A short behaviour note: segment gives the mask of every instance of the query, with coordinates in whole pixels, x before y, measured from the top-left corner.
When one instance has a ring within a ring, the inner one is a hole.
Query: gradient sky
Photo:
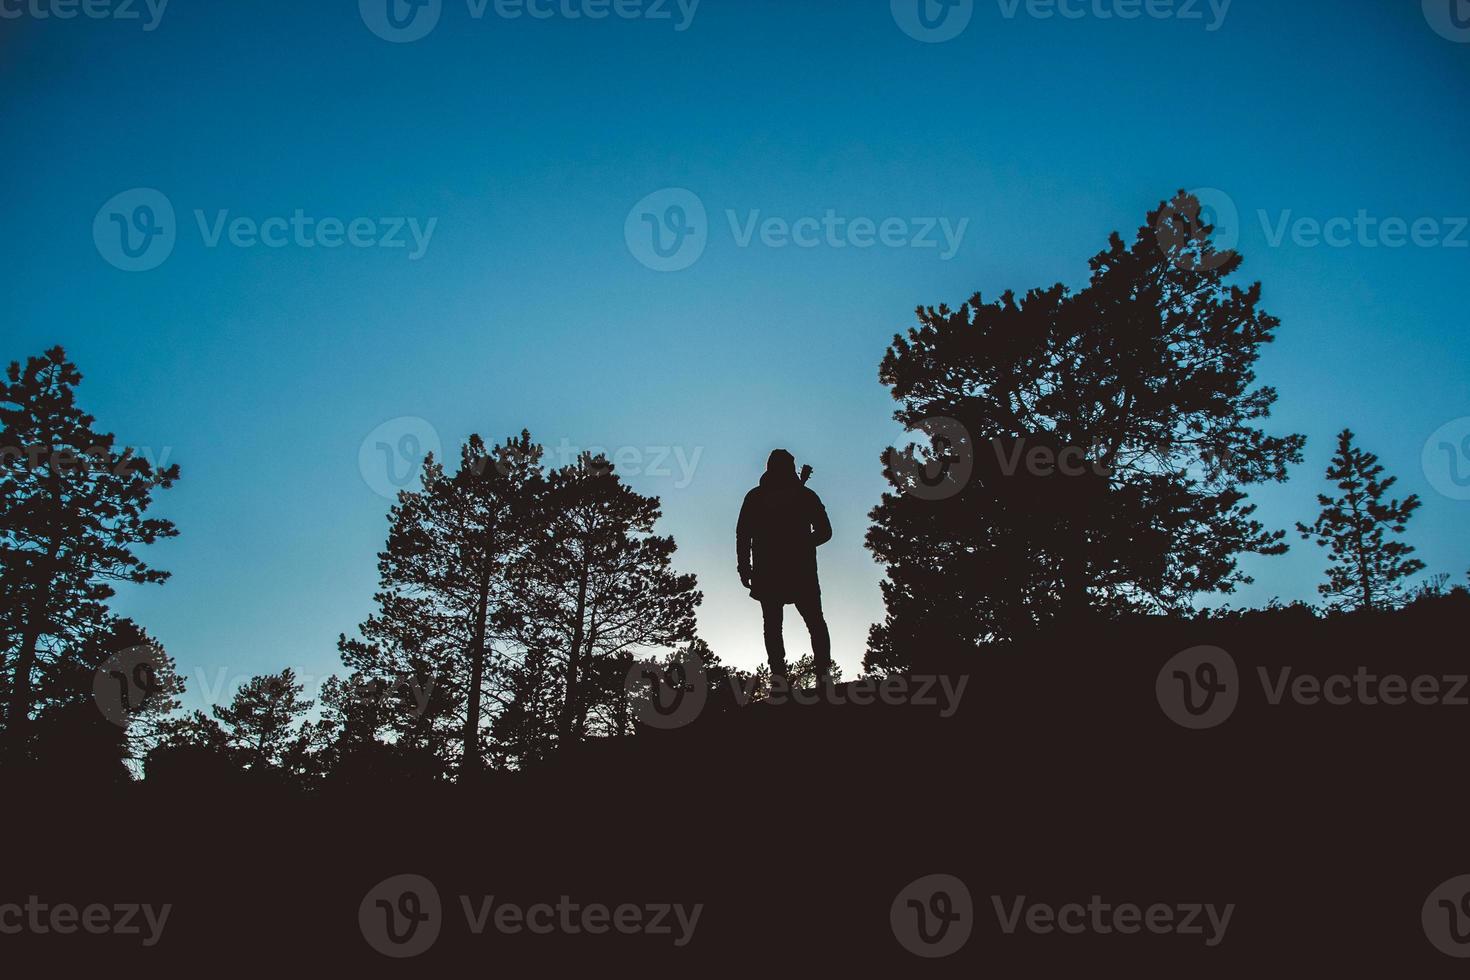
[[[1470,47],[1431,28],[1434,0],[1235,0],[1222,21],[1200,0],[1199,18],[1102,18],[1117,2],[1073,0],[1082,18],[1040,18],[1000,0],[979,0],[958,37],[928,44],[906,34],[887,0],[704,0],[682,31],[673,19],[505,18],[448,0],[432,33],[409,44],[380,39],[352,0],[171,0],[153,31],[144,20],[0,18],[0,119],[11,177],[0,189],[3,360],[63,343],[86,374],[82,401],[105,428],[184,469],[158,507],[183,533],[146,556],[175,575],[164,588],[129,589],[116,604],[162,639],[188,677],[190,707],[225,698],[244,677],[291,665],[310,679],[340,670],[334,640],[369,614],[388,507],[381,464],[361,466],[359,447],[382,424],[393,446],[422,418],[451,450],[472,430],[497,440],[526,426],[545,446],[636,450],[630,484],[661,497],[680,566],[701,579],[700,631],[729,663],[761,663],[758,611],[734,577],[733,525],[740,501],[776,445],[812,464],[838,536],[820,555],[837,660],[850,676],[860,664],[867,627],[882,616],[878,569],[861,545],[869,511],[883,490],[878,454],[896,435],[876,367],[892,334],[910,325],[914,306],[1059,282],[1079,286],[1112,229],[1131,237],[1148,209],[1179,188],[1211,188],[1240,215],[1233,233],[1282,328],[1259,373],[1282,392],[1272,429],[1308,433],[1307,460],[1289,485],[1254,494],[1273,527],[1311,517],[1334,432],[1348,424],[1425,503],[1411,537],[1432,570],[1466,575],[1470,505],[1436,489],[1454,486],[1420,464],[1430,434],[1470,412],[1466,314]],[[427,250],[207,245],[193,213],[265,219],[437,218]],[[968,221],[956,255],[939,248],[742,245],[729,219],[824,217]],[[707,210],[707,247],[688,269],[654,272],[629,247],[624,227],[637,201],[666,188],[687,188]],[[156,269],[128,273],[109,263],[93,231],[103,204],[134,187],[159,191],[176,211],[174,251]],[[1354,232],[1340,248],[1270,231],[1282,220],[1352,218],[1432,219],[1449,245],[1390,247]],[[1286,558],[1248,562],[1259,581],[1232,602],[1312,598],[1323,562],[1314,546],[1298,542]],[[793,614],[793,652],[809,649]]]

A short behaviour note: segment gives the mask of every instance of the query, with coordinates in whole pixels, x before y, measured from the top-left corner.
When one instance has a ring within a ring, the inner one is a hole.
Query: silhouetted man
[[[762,606],[765,644],[773,677],[787,675],[782,627],[785,605],[794,604],[810,631],[818,683],[830,680],[830,637],[822,612],[815,549],[832,538],[832,528],[820,498],[797,477],[794,458],[787,450],[772,451],[761,484],[746,494],[737,525],[737,554],[740,579]]]

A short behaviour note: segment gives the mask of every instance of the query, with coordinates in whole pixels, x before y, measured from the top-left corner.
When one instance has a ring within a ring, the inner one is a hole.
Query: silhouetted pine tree
[[[290,667],[277,674],[254,676],[237,691],[228,707],[214,706],[213,713],[220,723],[227,743],[249,769],[284,769],[293,748],[298,756],[301,747],[292,745],[302,733],[297,726],[313,706],[314,701],[302,698],[303,688]]]
[[[97,630],[68,647],[67,655],[42,664],[34,689],[34,723],[38,730],[34,756],[49,765],[57,760],[57,751],[76,757],[74,748],[66,744],[66,727],[47,721],[52,716],[72,718],[83,725],[77,741],[109,742],[107,753],[111,755],[111,740],[101,737],[110,733],[120,736],[125,760],[139,763],[162,738],[169,718],[180,706],[179,696],[186,688],[174,662],[158,642],[131,619],[108,616]],[[109,718],[100,708],[98,697],[107,697],[117,714]],[[138,652],[124,661],[115,656]],[[98,721],[106,727],[95,728]]]
[[[1330,564],[1326,570],[1327,580],[1317,588],[1334,608],[1374,609],[1397,605],[1404,597],[1403,581],[1425,568],[1424,562],[1406,557],[1415,549],[1401,541],[1387,539],[1388,534],[1401,535],[1421,502],[1417,495],[1384,501],[1387,491],[1397,482],[1397,477],[1383,477],[1384,470],[1376,455],[1353,446],[1354,434],[1346,428],[1338,437],[1337,449],[1325,474],[1341,491],[1339,496],[1317,495],[1322,510],[1313,525],[1296,524],[1301,536],[1329,550]]]
[[[113,596],[115,582],[162,583],[169,574],[146,565],[132,549],[177,534],[172,522],[144,517],[156,490],[168,488],[178,477],[178,466],[155,469],[148,460],[116,447],[114,435],[94,430],[95,418],[76,407],[75,390],[83,377],[58,346],[24,364],[12,362],[0,387],[0,648],[7,676],[6,740],[13,754],[23,754],[35,701],[36,671],[75,656],[81,645],[107,631],[106,601]]]
[[[694,638],[694,612],[702,598],[691,575],[678,575],[670,569],[675,540],[652,534],[660,513],[659,498],[641,496],[623,483],[606,458],[583,454],[576,462],[549,474],[542,507],[547,529],[518,565],[515,575],[529,587],[522,625],[525,647],[543,649],[556,659],[565,685],[556,728],[560,745],[587,734],[589,713],[622,697],[623,678],[608,662],[621,663],[621,655],[670,646]]]
[[[506,664],[506,676],[509,698],[504,710],[497,715],[491,725],[492,746],[499,767],[519,769],[539,763],[550,757],[556,747],[556,725],[563,684],[560,668],[543,648],[532,647],[520,661]]]
[[[431,457],[425,461],[422,488],[402,492],[390,515],[391,526],[386,549],[380,556],[379,612],[360,626],[363,640],[341,640],[343,662],[370,678],[407,678],[432,692],[433,710],[414,722],[419,734],[432,729],[438,741],[457,746],[462,775],[482,769],[482,741],[488,716],[483,703],[487,693],[501,703],[503,679],[496,640],[511,641],[506,619],[519,604],[505,570],[526,551],[538,534],[542,450],[524,433],[489,451],[477,434],[463,446],[458,470],[451,474]],[[452,723],[458,732],[444,731]]]
[[[950,486],[914,494],[914,471],[905,461],[936,462],[930,445],[887,450],[883,459],[894,489],[875,510],[868,545],[889,570],[884,590],[889,616],[870,636],[868,669],[900,669],[917,646],[970,648],[1056,619],[1139,610],[1182,611],[1199,592],[1228,592],[1250,579],[1237,568],[1237,555],[1284,553],[1284,532],[1264,529],[1244,502],[1246,484],[1285,480],[1288,463],[1299,462],[1303,436],[1269,437],[1259,428],[1277,394],[1256,384],[1254,369],[1260,346],[1271,341],[1279,321],[1259,309],[1260,284],[1243,289],[1225,282],[1242,265],[1239,254],[1214,250],[1196,200],[1184,192],[1152,213],[1129,246],[1114,232],[1105,251],[1092,258],[1090,283],[1076,294],[1060,284],[987,303],[977,294],[960,309],[920,307],[917,326],[895,338],[880,367],[880,379],[902,405],[894,417],[914,431],[929,419],[953,418],[964,430],[938,453],[974,464],[971,479],[952,464]],[[1071,450],[1070,468],[1082,475],[1035,475],[1026,459],[1033,448],[1048,453]]]

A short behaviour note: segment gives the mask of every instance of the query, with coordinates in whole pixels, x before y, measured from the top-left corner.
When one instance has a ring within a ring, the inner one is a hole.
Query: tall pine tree
[[[155,491],[170,487],[180,474],[177,466],[157,467],[127,448],[118,448],[113,434],[96,431],[94,418],[77,407],[75,393],[83,377],[59,346],[21,364],[12,362],[0,387],[0,598],[0,650],[8,676],[5,718],[7,744],[13,757],[25,755],[38,671],[79,655],[80,647],[106,634],[111,626],[106,605],[118,583],[162,583],[169,573],[149,567],[133,550],[178,533],[170,521],[146,517]]]
[[[363,675],[396,683],[405,679],[431,694],[433,710],[411,720],[418,733],[431,732],[440,753],[457,753],[461,775],[471,776],[483,767],[483,739],[489,718],[509,698],[501,662],[514,629],[506,623],[519,604],[506,571],[538,537],[542,449],[524,432],[491,450],[477,434],[463,446],[458,468],[451,473],[431,457],[425,461],[421,488],[402,491],[391,513],[387,548],[379,555],[380,587],[377,613],[360,626],[362,640],[341,640],[343,662]]]
[[[673,538],[652,533],[661,511],[658,498],[639,495],[621,481],[606,458],[583,453],[576,462],[549,474],[542,512],[546,529],[516,568],[517,577],[528,586],[526,611],[521,619],[525,646],[547,651],[555,660],[564,684],[555,732],[561,746],[579,740],[589,732],[589,720],[601,713],[603,726],[613,731],[630,653],[665,649],[694,638],[694,612],[702,599],[693,576],[672,571]]]
[[[1317,589],[1335,609],[1375,609],[1393,607],[1404,599],[1404,581],[1426,567],[1423,562],[1409,557],[1415,548],[1388,535],[1403,535],[1409,520],[1422,503],[1416,494],[1401,500],[1384,498],[1398,478],[1387,476],[1376,455],[1355,447],[1353,431],[1346,429],[1338,437],[1337,449],[1325,474],[1340,490],[1339,496],[1317,495],[1322,510],[1312,525],[1298,523],[1297,528],[1304,539],[1313,540],[1330,554],[1327,578]]]

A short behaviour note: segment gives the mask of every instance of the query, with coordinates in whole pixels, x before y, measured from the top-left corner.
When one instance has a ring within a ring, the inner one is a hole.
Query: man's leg
[[[787,670],[786,666],[783,633],[784,604],[779,601],[763,600],[761,604],[763,616],[764,640],[773,680],[777,677],[785,678]]]
[[[828,684],[831,679],[831,643],[829,631],[823,615],[820,592],[796,603],[797,609],[806,624],[811,636],[814,663],[818,684]]]

